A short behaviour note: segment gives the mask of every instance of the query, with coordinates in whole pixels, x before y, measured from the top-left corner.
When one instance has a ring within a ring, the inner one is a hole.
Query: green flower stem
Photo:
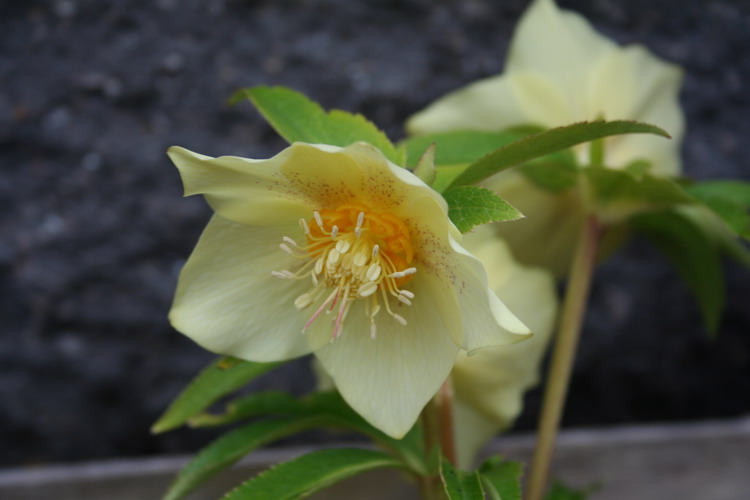
[[[600,238],[600,226],[596,217],[591,215],[585,224],[578,242],[566,291],[559,328],[552,360],[548,375],[541,416],[538,428],[536,445],[527,484],[526,500],[543,500],[547,485],[550,465],[569,383],[588,296]]]

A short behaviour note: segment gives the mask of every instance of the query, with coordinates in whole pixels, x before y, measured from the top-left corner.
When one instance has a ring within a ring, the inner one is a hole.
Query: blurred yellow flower
[[[556,319],[558,304],[554,281],[550,273],[538,268],[529,268],[518,265],[504,242],[495,236],[487,225],[475,233],[466,235],[463,244],[482,261],[488,274],[490,287],[535,334],[531,339],[513,345],[485,348],[470,357],[461,351],[451,374],[455,396],[454,406],[456,446],[459,466],[470,469],[478,451],[490,438],[511,425],[522,409],[524,392],[538,383],[541,362],[551,338]]]
[[[295,143],[268,161],[234,157],[211,158],[174,146],[168,153],[182,175],[186,195],[203,194],[215,213],[180,275],[170,319],[174,327],[211,351],[253,361],[284,360],[314,352],[348,403],[372,424],[395,438],[404,435],[448,375],[459,349],[471,351],[484,347],[515,342],[526,337],[529,331],[489,289],[483,265],[460,245],[461,235],[448,218],[444,200],[409,171],[391,164],[376,148],[360,142],[345,148]]]
[[[679,151],[684,130],[684,117],[677,100],[682,78],[681,68],[654,57],[645,47],[637,45],[622,47],[596,32],[587,20],[575,13],[558,8],[552,0],[535,0],[521,18],[512,39],[503,74],[481,80],[442,98],[408,120],[407,130],[414,135],[463,129],[499,130],[514,126],[534,124],[549,128],[587,120],[604,119],[610,120],[625,119],[647,122],[661,127],[671,134],[673,141],[646,135],[626,135],[608,138],[604,142],[603,166],[614,169],[623,168],[637,160],[646,160],[652,164],[651,173],[670,176],[679,174],[681,169]],[[542,190],[516,171],[508,171],[491,179],[486,183],[526,215],[525,219],[495,225],[499,233],[508,240],[517,258],[528,264],[545,266],[560,274],[566,273],[584,210],[576,188],[561,194]],[[585,144],[575,149],[581,164],[587,165],[589,150]]]

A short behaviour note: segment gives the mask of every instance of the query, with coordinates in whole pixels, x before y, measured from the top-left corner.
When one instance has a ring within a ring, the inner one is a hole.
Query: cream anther
[[[407,322],[403,317],[398,314],[395,313],[391,315],[394,319],[402,325],[405,326],[407,325]]]
[[[319,228],[324,232],[325,232],[323,221],[319,212],[314,210],[313,215],[314,219],[316,222]]]
[[[415,274],[417,270],[413,267],[409,268],[408,268],[401,271],[394,272],[388,275],[388,277],[393,278],[402,278],[411,275]]]
[[[296,298],[294,302],[295,306],[300,310],[305,308],[306,307],[311,304],[312,300],[312,296],[308,293],[305,293]]]
[[[339,260],[340,254],[335,248],[329,251],[326,263],[327,266],[335,266],[335,265]]]
[[[367,258],[366,254],[360,252],[360,253],[355,254],[352,261],[355,266],[360,267],[364,266],[367,262]]]
[[[282,250],[288,254],[291,255],[295,255],[294,251],[288,246],[286,244],[282,243],[279,246],[281,250]]]
[[[399,294],[399,295],[396,296],[399,301],[407,305],[411,305],[412,304],[411,300],[404,296]]]
[[[362,223],[363,225],[365,215],[364,212],[360,212],[358,215],[355,228],[354,229],[355,234],[357,238],[360,238],[362,233]]]
[[[395,313],[392,307],[395,303],[410,305],[415,294],[400,289],[409,279],[402,279],[415,273],[417,268],[407,267],[414,259],[407,225],[391,214],[374,212],[357,204],[316,210],[309,219],[300,219],[299,224],[305,235],[303,242],[284,235],[278,248],[301,262],[290,270],[272,271],[273,276],[284,279],[307,280],[308,291],[296,297],[294,304],[296,308],[314,310],[303,328],[304,333],[314,321],[325,321],[332,325],[331,340],[347,334],[345,325],[349,313],[354,310],[364,313],[370,325],[370,334],[373,339],[377,337],[376,315],[383,309],[399,323],[406,326],[406,319]]]
[[[377,291],[378,287],[377,283],[371,282],[367,282],[359,287],[358,293],[360,297],[366,297],[371,295]]]
[[[379,276],[380,276],[381,272],[381,267],[376,263],[372,263],[368,268],[366,272],[366,279],[372,282],[376,281]]]

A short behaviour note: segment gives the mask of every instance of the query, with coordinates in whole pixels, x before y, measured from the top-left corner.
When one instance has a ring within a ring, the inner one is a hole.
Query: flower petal
[[[616,44],[599,34],[584,17],[576,13],[558,8],[553,0],[535,0],[519,21],[511,41],[506,66],[506,72],[524,71],[536,73],[546,78],[560,88],[571,103],[573,109],[582,109],[587,89],[581,85],[587,81],[588,75],[598,60],[616,48]]]
[[[409,324],[404,327],[383,311],[377,316],[377,336],[373,340],[369,334],[369,324],[361,303],[354,303],[346,321],[345,331],[337,340],[315,352],[326,370],[333,378],[338,389],[346,401],[369,422],[392,437],[400,438],[412,427],[425,404],[432,398],[451,370],[458,348],[445,332],[446,328],[439,314],[435,314],[435,304],[431,302],[429,282],[415,280],[412,289],[415,295],[413,306],[400,308],[409,319]]]
[[[294,306],[295,298],[306,291],[308,284],[293,280],[282,280],[271,275],[271,271],[284,269],[293,262],[291,257],[278,248],[283,235],[293,235],[301,231],[298,226],[244,226],[215,215],[208,224],[191,256],[181,272],[173,305],[169,317],[174,327],[210,351],[253,361],[273,361],[293,358],[310,352],[307,341],[301,332],[307,317]]]
[[[257,160],[228,156],[214,158],[195,153],[180,147],[173,146],[168,151],[168,155],[178,168],[185,187],[185,195],[204,194],[207,201],[215,212],[226,219],[241,223],[265,225],[276,224],[293,224],[301,217],[310,217],[310,203],[299,192],[289,189],[287,180],[280,173],[281,166],[288,160],[295,148],[288,148],[269,160]]]
[[[485,346],[512,343],[523,339],[530,332],[488,288],[486,274],[480,262],[460,245],[461,234],[448,219],[445,202],[431,191],[431,196],[414,196],[405,200],[396,213],[409,227],[415,254],[418,280],[430,280],[431,300],[438,300],[437,311],[444,316],[444,320],[455,343],[465,349],[472,351]]]
[[[406,128],[410,135],[415,135],[465,129],[478,130],[498,130],[519,122],[526,122],[526,112],[513,97],[513,89],[507,76],[496,76],[477,81],[459,90],[450,93],[437,100],[425,109],[409,118],[406,124]]]
[[[366,168],[351,153],[351,149],[358,150],[351,146],[347,148],[323,145],[314,145],[302,143],[295,143],[287,149],[289,155],[287,160],[280,169],[285,179],[289,182],[291,189],[300,194],[314,205],[318,207],[336,207],[354,200],[361,200],[363,196],[362,185],[366,176]],[[381,165],[386,163],[385,157],[380,153]]]
[[[557,300],[554,281],[551,275],[539,269],[525,268],[515,263],[506,244],[500,239],[493,235],[491,228],[483,227],[475,234],[467,235],[466,245],[484,264],[487,269],[492,290],[536,333],[532,338],[513,345],[492,347],[480,350],[473,357],[460,353],[451,375],[457,399],[463,407],[463,412],[456,415],[457,419],[467,417],[472,424],[468,427],[463,420],[457,422],[459,454],[466,461],[476,453],[477,447],[489,437],[486,423],[493,422],[495,432],[510,425],[521,410],[523,393],[538,382],[540,363],[551,337],[557,312]]]
[[[487,275],[481,262],[451,238],[451,244],[455,253],[451,262],[454,281],[452,288],[456,293],[456,299],[460,310],[464,328],[464,338],[461,347],[471,353],[481,348],[518,342],[528,337],[531,332],[527,326],[488,288]]]
[[[292,156],[281,170],[296,190],[313,200],[318,206],[335,207],[354,201],[367,204],[373,210],[400,214],[404,209],[405,204],[412,205],[416,199],[426,197],[432,200],[431,208],[438,204],[438,216],[445,227],[447,219],[447,207],[442,197],[409,171],[393,164],[375,147],[367,143],[359,142],[343,148],[321,145],[295,144]]]
[[[443,132],[455,130],[477,130],[496,131],[519,125],[537,125],[550,127],[570,122],[572,114],[569,103],[556,85],[548,79],[535,73],[524,71],[517,71],[512,73],[488,78],[478,81],[438,99],[424,110],[412,116],[407,122],[406,127],[408,132],[413,135]]]
[[[463,470],[472,470],[476,468],[475,460],[480,449],[494,436],[500,431],[498,423],[492,418],[485,415],[466,404],[459,398],[454,398],[453,407],[457,465]]]
[[[593,74],[588,114],[602,116],[608,119],[631,119],[654,124],[663,128],[673,136],[671,141],[658,137],[642,135],[627,135],[608,139],[606,164],[612,167],[623,167],[637,159],[643,158],[652,161],[655,173],[665,175],[676,175],[680,172],[679,149],[685,129],[684,115],[679,105],[678,96],[682,78],[682,71],[678,66],[661,61],[641,46],[631,46],[613,52],[601,60]]]

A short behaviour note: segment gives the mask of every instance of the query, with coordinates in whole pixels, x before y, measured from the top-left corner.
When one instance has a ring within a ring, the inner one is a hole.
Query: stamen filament
[[[338,294],[338,288],[331,293],[328,297],[321,305],[312,316],[306,323],[302,330],[304,334],[309,327],[322,312],[326,308],[328,304],[334,296]]]
[[[342,321],[345,309],[348,309],[348,299],[350,290],[350,286],[348,284],[344,290],[344,294],[341,305],[339,307],[339,311],[337,316],[336,321],[332,334],[332,339],[335,340],[338,336],[340,334]]]
[[[302,245],[289,236],[283,236],[279,248],[290,256],[304,261],[291,270],[272,271],[273,276],[285,279],[306,279],[309,275],[312,285],[309,291],[298,296],[294,301],[295,306],[301,310],[317,303],[316,310],[304,325],[303,332],[325,311],[328,316],[336,310],[332,323],[331,342],[343,334],[345,320],[355,301],[364,299],[364,312],[370,324],[370,336],[374,339],[377,335],[376,316],[383,307],[395,321],[403,325],[407,324],[406,319],[391,308],[391,301],[397,301],[401,304],[411,305],[415,293],[400,289],[418,270],[414,267],[406,267],[412,262],[414,254],[407,226],[394,214],[374,212],[360,204],[351,204],[334,209],[324,208],[314,211],[310,220],[300,219],[299,223],[306,240]]]

